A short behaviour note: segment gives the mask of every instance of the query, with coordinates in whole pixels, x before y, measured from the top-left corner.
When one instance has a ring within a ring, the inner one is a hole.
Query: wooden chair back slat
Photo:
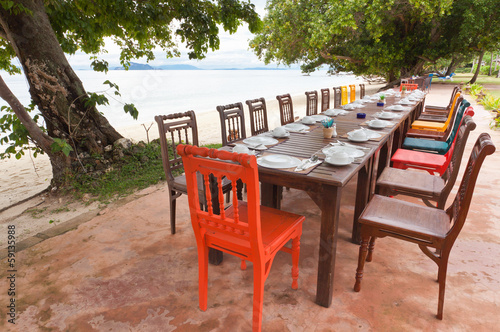
[[[348,90],[347,86],[341,86],[341,105],[345,105],[349,103],[348,98]]]
[[[360,99],[362,99],[365,95],[365,84],[359,84],[360,90]]]
[[[455,198],[451,206],[446,211],[449,216],[452,225],[447,237],[450,237],[451,246],[460,232],[465,222],[469,209],[473,194],[476,181],[483,162],[487,155],[492,155],[495,151],[495,147],[491,139],[490,135],[486,133],[482,133],[478,138],[473,148],[470,156],[460,185]]]
[[[350,97],[350,101],[351,103],[355,101],[356,97],[356,91],[355,87],[357,87],[353,84],[351,85],[349,85],[350,91],[349,95]]]
[[[177,154],[176,149],[177,145],[182,143],[198,145],[198,135],[196,119],[194,111],[188,111],[188,112],[165,115],[155,116],[155,120],[158,125],[164,172],[165,172],[167,182],[171,185],[174,181],[173,170],[182,169],[183,165],[181,157]]]
[[[292,99],[290,95],[291,94],[285,94],[283,95],[279,95],[276,97],[279,103],[280,115],[281,124],[282,126],[295,121],[294,119],[293,106]]]
[[[343,105],[342,104],[341,87],[333,87],[334,95],[334,108],[339,108]]]
[[[217,106],[216,108],[220,116],[221,128],[222,142],[223,146],[227,145],[236,141],[246,138],[246,133],[243,106],[241,102],[232,104]]]
[[[318,95],[317,91],[308,91],[310,92],[305,92],[306,98],[306,115],[309,116],[318,114]]]
[[[251,127],[251,132],[252,136],[253,136],[269,131],[267,115],[267,111],[266,102],[264,98],[260,98],[256,99],[250,100],[245,101],[249,108],[250,121]]]
[[[330,92],[329,88],[323,88],[325,89],[321,89],[321,112],[324,112],[330,108]]]

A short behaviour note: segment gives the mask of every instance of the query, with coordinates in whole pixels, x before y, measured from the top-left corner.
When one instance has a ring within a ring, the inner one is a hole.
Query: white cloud
[[[179,44],[179,48],[181,52],[181,57],[177,58],[166,58],[163,52],[160,49],[156,54],[156,59],[149,65],[156,66],[171,64],[189,64],[203,69],[226,68],[236,68],[261,67],[265,66],[264,62],[260,61],[254,53],[249,48],[249,40],[253,38],[253,34],[248,29],[248,25],[244,24],[238,28],[237,32],[232,35],[224,31],[221,26],[219,35],[220,41],[220,45],[219,50],[207,52],[205,60],[189,60],[187,55],[188,51],[183,45]],[[119,59],[120,50],[118,46],[114,44],[111,38],[106,39],[106,48],[107,52],[100,57],[105,60],[110,64],[110,68],[120,66]],[[90,69],[90,63],[89,56],[83,53],[68,56],[71,65],[77,69]],[[255,4],[257,13],[262,17],[265,15],[265,8],[266,0],[252,0],[251,2]],[[146,63],[145,59],[138,59],[133,62]],[[275,64],[271,64],[270,67],[275,67]]]

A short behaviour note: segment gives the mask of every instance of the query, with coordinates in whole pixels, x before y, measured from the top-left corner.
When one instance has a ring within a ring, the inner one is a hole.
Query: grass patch
[[[124,157],[118,162],[114,163],[111,169],[103,172],[83,173],[76,174],[67,179],[68,186],[65,189],[67,193],[71,193],[77,199],[84,199],[90,204],[93,200],[105,204],[117,199],[129,195],[138,190],[157,184],[165,179],[161,154],[161,148],[158,140],[155,140],[148,144],[140,143],[133,146],[125,152]],[[221,144],[209,144],[204,146],[214,148],[218,148],[222,146]],[[183,173],[179,169],[178,174]]]
[[[442,80],[436,77],[433,77],[432,84],[449,84],[456,85],[460,83],[461,82],[467,83],[473,77],[473,73],[457,73],[457,74],[453,76],[453,81],[449,80]],[[495,78],[495,76],[479,75],[475,83],[483,85],[486,84],[496,84],[500,85],[500,78]]]

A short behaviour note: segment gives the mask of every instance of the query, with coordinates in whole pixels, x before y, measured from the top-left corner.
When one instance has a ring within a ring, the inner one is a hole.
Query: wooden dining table
[[[352,142],[347,139],[346,134],[351,131],[366,126],[366,122],[375,118],[375,114],[388,106],[395,104],[400,98],[387,97],[385,107],[376,106],[376,102],[365,103],[363,108],[357,108],[344,115],[334,117],[336,125],[337,137],[333,138],[324,138],[321,123],[310,125],[308,132],[291,132],[289,137],[273,146],[269,146],[265,153],[291,156],[303,159],[309,158],[314,154],[321,154],[322,149],[333,143],[342,142],[363,147],[365,155],[351,164],[344,166],[335,166],[325,162],[305,173],[259,166],[259,177],[261,184],[261,205],[280,208],[282,187],[292,188],[302,190],[308,194],[321,211],[321,227],[320,232],[316,303],[325,307],[330,307],[332,300],[336,252],[337,246],[340,204],[343,190],[352,178],[357,175],[357,182],[352,237],[353,243],[358,243],[357,219],[373,194],[375,189],[375,180],[385,166],[389,165],[391,153],[400,146],[405,133],[418,113],[422,109],[425,97],[414,105],[407,106],[408,110],[393,113],[399,117],[390,121],[395,125],[381,129],[369,129],[381,134],[380,138],[361,143]],[[366,118],[357,118],[357,113],[366,113]]]

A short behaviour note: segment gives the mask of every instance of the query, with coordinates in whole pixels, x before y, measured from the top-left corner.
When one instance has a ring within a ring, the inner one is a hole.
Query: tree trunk
[[[472,73],[474,68],[475,62],[475,60],[473,60],[472,66],[470,72],[471,73]]]
[[[451,75],[454,71],[456,67],[458,62],[456,58],[454,57],[453,56],[451,63],[450,63],[446,72],[444,75],[446,77]]]
[[[493,61],[493,57],[494,55],[492,51],[491,54],[490,64],[488,76],[492,76],[492,71]]]
[[[477,67],[475,72],[472,78],[468,83],[470,84],[474,84],[477,79],[478,76],[480,71],[482,61],[485,51],[482,51],[480,54],[478,61]]]
[[[32,14],[21,13],[16,16],[0,7],[0,22],[7,39],[14,49],[29,83],[31,97],[36,104],[44,119],[47,127],[47,134],[51,137],[64,139],[71,145],[74,150],[68,158],[55,157],[44,145],[39,145],[51,158],[53,169],[53,176],[56,183],[60,182],[65,172],[60,170],[68,170],[68,164],[74,170],[78,169],[79,165],[76,161],[76,154],[84,152],[91,154],[102,154],[105,147],[122,137],[94,107],[85,107],[88,97],[82,83],[70,66],[52,28],[49,20],[46,14],[43,0],[18,0],[22,5],[31,10]],[[35,138],[30,130],[30,137]]]

